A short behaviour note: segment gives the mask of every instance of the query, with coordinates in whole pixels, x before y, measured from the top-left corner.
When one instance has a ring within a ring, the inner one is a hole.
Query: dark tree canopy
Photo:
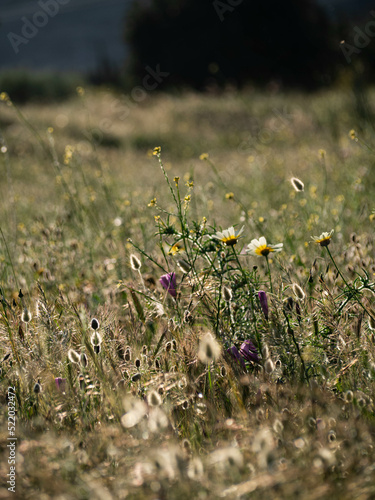
[[[275,80],[285,85],[312,88],[328,83],[334,76],[335,61],[338,55],[337,44],[332,44],[332,29],[324,11],[312,0],[256,0],[140,0],[135,2],[127,18],[125,37],[131,52],[129,69],[135,80],[144,77],[146,66],[155,67],[160,64],[160,70],[171,74],[164,80],[163,85],[186,85],[201,89],[212,83],[223,85],[229,82],[241,86],[247,83],[264,84]]]

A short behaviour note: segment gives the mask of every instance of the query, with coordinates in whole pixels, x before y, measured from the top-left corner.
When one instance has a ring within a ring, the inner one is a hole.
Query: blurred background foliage
[[[210,86],[222,86],[229,83],[239,87],[250,82],[263,85],[272,82],[289,86],[310,89],[331,83],[337,75],[337,65],[331,63],[338,58],[338,47],[334,28],[323,8],[312,0],[300,0],[257,2],[250,1],[230,2],[233,6],[226,2],[203,2],[199,0],[154,0],[146,2],[135,2],[128,15],[125,30],[125,39],[131,49],[129,71],[135,80],[143,74],[146,65],[154,66],[158,64],[172,74],[163,85],[187,85],[199,90]]]
[[[113,15],[121,25],[118,36],[118,45],[123,48],[124,58],[114,59],[114,52],[107,55],[102,50],[97,53],[95,68],[82,58],[81,68],[66,69],[66,56],[59,69],[60,53],[56,53],[52,65],[41,72],[40,67],[26,66],[18,56],[14,56],[11,64],[0,63],[0,90],[8,92],[15,102],[61,99],[73,94],[77,84],[101,85],[124,92],[131,92],[134,87],[142,86],[148,68],[169,75],[157,82],[157,90],[170,90],[192,89],[202,91],[219,91],[223,89],[254,87],[273,92],[295,90],[311,91],[334,86],[352,90],[373,82],[375,45],[372,41],[375,21],[368,1],[300,0],[257,2],[249,0],[141,0],[131,2],[124,0],[123,20],[118,20],[118,11],[113,10]],[[69,20],[76,19],[77,13],[65,12],[62,7],[60,22],[65,17],[59,46],[63,47],[65,38],[72,35]],[[48,40],[55,35],[41,31],[30,45],[37,50],[47,50]],[[92,51],[98,50],[98,46],[105,47],[109,36],[109,26],[104,26]],[[11,51],[8,40],[3,49]],[[2,27],[3,40],[8,28]],[[80,47],[76,45],[75,51],[79,53]],[[82,25],[82,30],[90,28]]]

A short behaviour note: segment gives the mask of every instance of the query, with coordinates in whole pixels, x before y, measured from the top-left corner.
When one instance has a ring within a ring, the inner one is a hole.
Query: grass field
[[[182,499],[239,498],[362,499],[375,498],[375,284],[374,226],[375,222],[374,92],[335,90],[314,94],[268,94],[255,91],[206,95],[187,93],[180,95],[150,94],[141,102],[103,90],[79,89],[76,97],[57,104],[26,104],[17,108],[6,94],[0,95],[0,225],[1,315],[0,319],[1,399],[1,498],[40,499]],[[16,437],[15,450],[7,445]]]

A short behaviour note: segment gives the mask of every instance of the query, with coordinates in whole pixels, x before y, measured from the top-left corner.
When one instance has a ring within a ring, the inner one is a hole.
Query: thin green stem
[[[208,366],[208,375],[209,387],[212,392],[212,386],[211,371],[211,363],[209,363]]]
[[[297,351],[298,356],[300,359],[304,373],[307,382],[309,382],[309,378],[305,363],[298,343],[295,337],[294,331],[291,327],[290,324],[289,319],[285,311],[283,311],[285,318],[287,322],[288,329],[288,333],[291,335],[292,339]]]
[[[19,289],[19,286],[17,278],[15,272],[12,259],[11,257],[7,243],[1,227],[0,226],[0,231],[6,250],[9,260],[9,261],[11,267],[17,289]]]
[[[250,284],[250,295],[251,309],[253,318],[253,322],[256,335],[258,340],[259,340],[258,335],[256,318],[254,305],[253,294],[254,289],[251,283]],[[234,248],[235,247],[232,247],[233,253],[234,255],[240,270],[247,283],[248,281],[247,276],[242,268],[241,264],[239,260],[238,255]]]
[[[151,257],[150,255],[145,252],[136,244],[129,238],[128,241],[131,245],[135,248],[143,255],[150,260],[157,266],[165,273],[169,272]]]
[[[158,153],[157,156],[159,163],[160,166],[166,181],[170,189],[172,196],[177,207],[179,207],[179,205],[176,197],[172,186],[169,180],[169,178],[164,168],[161,158],[160,153]]]
[[[373,314],[371,314],[358,298],[356,294],[357,290],[350,286],[347,282],[337,265],[328,247],[329,246],[325,246],[326,249],[328,254],[336,269],[342,279],[344,283],[347,287],[353,294],[353,297],[360,307],[375,321],[375,318]]]
[[[273,293],[272,279],[271,272],[269,262],[268,255],[266,255],[266,259],[268,271],[270,286],[270,290],[273,295]]]

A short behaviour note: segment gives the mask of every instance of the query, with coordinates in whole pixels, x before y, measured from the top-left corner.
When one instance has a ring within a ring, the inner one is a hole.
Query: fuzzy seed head
[[[161,432],[162,431],[166,428],[168,427],[169,423],[168,418],[164,412],[158,407],[154,407],[149,411],[148,425],[150,432],[155,433]]]
[[[131,254],[130,257],[130,264],[133,270],[138,271],[140,270],[141,266],[141,262],[137,256],[133,254]]]
[[[276,419],[273,425],[273,429],[275,433],[280,434],[281,434],[284,428],[283,424],[282,423],[279,419]]]
[[[335,428],[336,426],[336,419],[332,417],[331,416],[328,420],[328,424],[330,428]]]
[[[328,441],[330,442],[334,442],[336,439],[336,433],[332,430],[330,430],[328,434]]]
[[[31,321],[32,317],[32,315],[30,311],[25,307],[22,314],[21,319],[24,323],[29,323]]]
[[[365,399],[361,397],[362,398],[359,398],[357,402],[358,402],[358,406],[361,408],[362,408],[366,407],[366,403],[367,404]]]
[[[256,414],[256,418],[258,422],[261,422],[264,418],[264,413],[263,409],[259,408],[258,410],[257,408]]]
[[[227,447],[229,448],[220,449],[213,452],[209,457],[210,463],[216,466],[220,470],[236,468],[240,469],[243,465],[243,458],[242,454],[238,448],[232,447]]]
[[[274,370],[274,364],[270,357],[268,358],[265,363],[264,366],[265,372],[270,375]]]
[[[317,427],[317,422],[315,418],[313,417],[309,417],[308,422],[309,427],[313,428],[311,429],[316,429]]]
[[[193,458],[190,462],[188,466],[187,474],[190,480],[200,481],[204,474],[204,467],[202,461],[198,458]]]
[[[33,390],[35,394],[39,394],[40,393],[42,389],[41,390],[41,386],[38,382],[34,385],[34,389]]]
[[[344,394],[345,400],[347,403],[351,403],[353,400],[353,398],[354,396],[352,391],[348,390],[347,392],[346,390],[345,396]]]
[[[152,391],[147,397],[147,401],[150,406],[156,407],[161,405],[162,404],[162,400],[158,392],[154,391]]]
[[[102,342],[102,338],[99,332],[95,331],[94,332],[91,337],[91,344],[94,346],[92,347],[99,346]]]
[[[257,460],[259,466],[263,469],[267,468],[272,457],[272,453],[276,445],[274,438],[269,428],[263,427],[255,434],[252,445],[252,450],[256,455]]]
[[[84,367],[86,367],[88,363],[88,359],[86,354],[85,353],[81,353],[80,358],[81,365]]]
[[[146,403],[140,400],[133,398],[125,398],[123,401],[124,408],[126,412],[121,419],[121,423],[125,428],[129,428],[133,427],[139,423],[147,413],[147,407]]]
[[[299,300],[303,301],[305,297],[305,293],[303,290],[298,284],[294,283],[292,287],[293,289],[293,291],[298,301]]]
[[[91,328],[96,331],[98,328],[99,330],[99,321],[95,318],[94,317],[91,321]]]
[[[225,286],[223,288],[223,297],[226,302],[230,302],[232,300],[233,294],[231,289]]]
[[[207,333],[200,341],[199,346],[198,357],[201,362],[205,364],[209,364],[209,363],[213,362],[220,356],[221,350],[220,346],[211,334]]]
[[[75,350],[71,349],[68,352],[68,357],[71,362],[75,364],[80,364],[81,358],[80,356]]]
[[[290,181],[292,185],[295,190],[295,191],[300,192],[304,191],[304,184],[300,179],[293,177]]]
[[[268,359],[269,357],[269,349],[267,345],[265,344],[262,348],[262,355],[263,359]]]
[[[187,410],[188,409],[190,405],[189,406],[189,402],[188,400],[184,400],[181,404],[181,407],[185,410]]]
[[[138,373],[134,374],[131,379],[132,382],[136,382],[140,380],[141,379],[141,375],[138,371]]]

